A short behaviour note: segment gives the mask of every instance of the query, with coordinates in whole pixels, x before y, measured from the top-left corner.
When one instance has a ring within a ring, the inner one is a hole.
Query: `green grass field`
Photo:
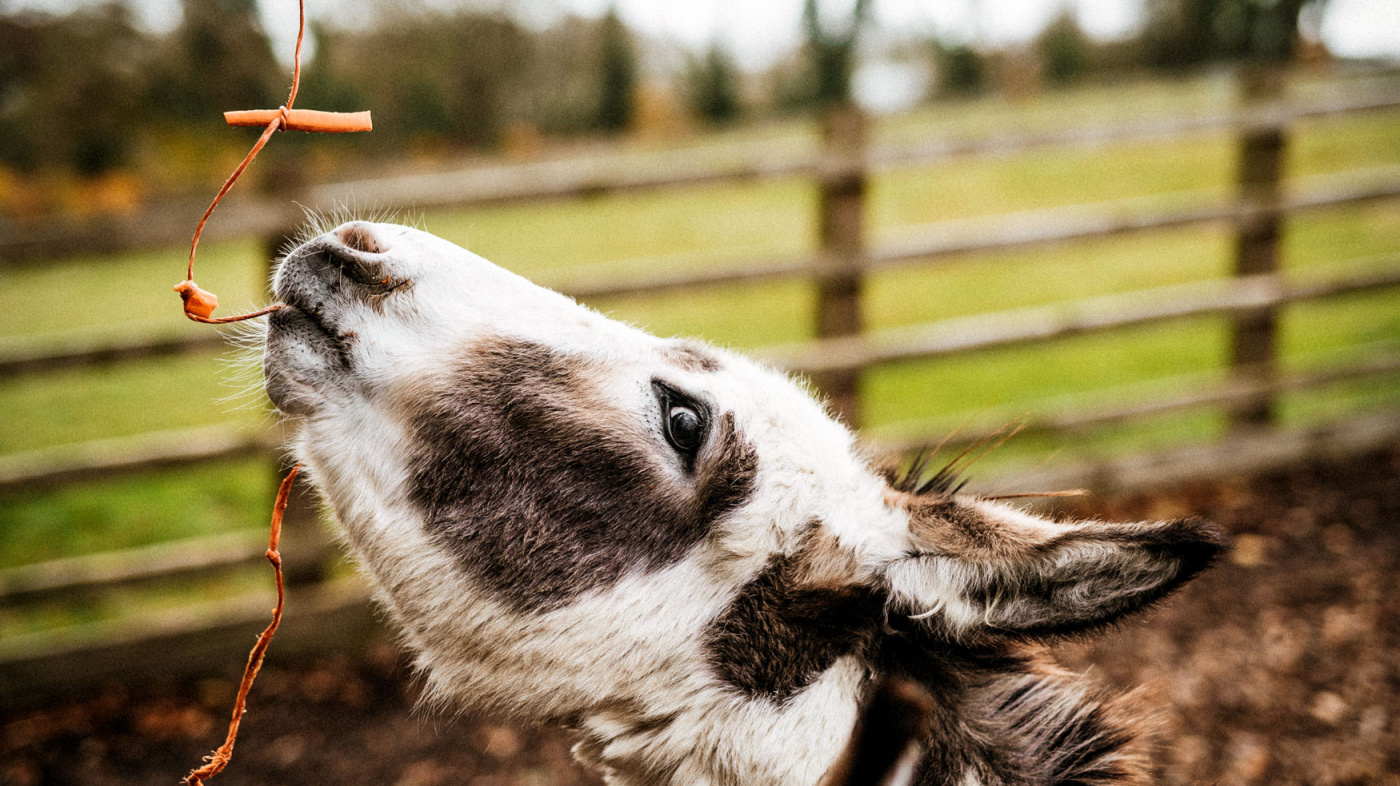
[[[814,245],[815,191],[803,181],[709,186],[566,202],[510,205],[412,216],[428,229],[541,282],[579,271],[614,272],[654,257],[676,266],[704,266],[809,249]],[[937,361],[894,365],[871,372],[864,387],[867,424],[874,430],[913,420],[941,423],[968,411],[1032,412],[1046,401],[1104,403],[1106,389],[1224,368],[1224,320],[1200,319]],[[873,183],[868,215],[875,244],[923,223],[1133,197],[1187,200],[1227,194],[1234,166],[1233,141],[1225,134],[1085,150],[1061,149],[883,173]],[[1229,270],[1231,237],[1223,226],[1164,231],[1026,251],[979,255],[872,276],[865,305],[873,329],[1223,276]],[[224,423],[255,428],[271,417],[246,363],[202,355],[34,376],[0,383],[0,406],[9,427],[0,432],[0,455],[156,430]],[[272,487],[269,469],[251,461],[226,467],[194,469],[7,498],[0,506],[0,567],[265,524]],[[173,248],[11,271],[0,293],[0,341],[26,342],[75,333],[191,331],[170,288],[183,274],[183,250]],[[877,139],[906,142],[1007,130],[1052,128],[1227,108],[1232,97],[1228,82],[1208,80],[1085,89],[1014,104],[997,99],[937,106],[880,122]],[[696,336],[739,349],[809,337],[814,298],[809,283],[790,282],[601,300],[593,306],[659,333]],[[1287,368],[1400,345],[1400,292],[1386,291],[1295,307],[1285,316],[1282,346]],[[1300,216],[1289,222],[1282,253],[1286,269],[1302,278],[1335,264],[1400,252],[1400,204],[1387,202]],[[1391,111],[1307,121],[1290,138],[1286,171],[1297,178],[1400,163],[1400,112]],[[1030,462],[1052,450],[1074,455],[1163,446],[1216,436],[1222,424],[1217,412],[1199,412],[1159,418],[1066,445],[1026,438],[1005,453]],[[219,295],[228,314],[261,300],[266,266],[253,240],[202,246],[198,280]],[[1287,397],[1283,410],[1288,423],[1301,423],[1400,402],[1400,383],[1382,380]],[[722,154],[730,143],[763,136],[810,146],[811,128],[795,121],[733,131],[693,143]],[[1329,85],[1311,80],[1298,91],[1325,95]]]

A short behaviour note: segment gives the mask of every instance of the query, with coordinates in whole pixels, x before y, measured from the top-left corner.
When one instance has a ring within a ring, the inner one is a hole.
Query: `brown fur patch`
[[[840,556],[833,539],[816,525],[803,546],[795,555],[775,555],[754,579],[742,587],[728,607],[711,623],[704,636],[709,663],[722,680],[748,696],[781,703],[800,691],[843,656],[863,652],[872,644],[882,616],[883,597],[871,587],[856,583],[852,568],[853,558]]]
[[[645,429],[645,413],[619,413],[590,393],[588,361],[528,341],[500,338],[478,342],[442,386],[410,403],[413,446],[411,498],[424,510],[428,531],[457,554],[464,571],[504,601],[523,611],[557,607],[586,591],[608,587],[630,571],[661,569],[679,560],[705,538],[719,519],[748,500],[757,471],[757,455],[737,432],[732,414],[718,416],[693,472],[682,482],[664,464],[675,458],[664,441]]]
[[[983,511],[963,503],[952,497],[936,498],[912,498],[905,507],[910,516],[910,531],[919,542],[928,544],[938,551],[977,562],[1006,561],[1019,561],[1036,550],[1044,540],[989,516]]]
[[[1007,643],[981,647],[962,647],[922,630],[910,629],[883,638],[877,666],[881,674],[911,678],[932,696],[923,756],[914,783],[920,786],[941,786],[962,782],[966,773],[974,773],[978,783],[1000,786],[1126,786],[1146,783],[1147,772],[1136,752],[1143,726],[1118,698],[1085,683],[1084,678],[1066,673],[1050,664],[1038,649]]]

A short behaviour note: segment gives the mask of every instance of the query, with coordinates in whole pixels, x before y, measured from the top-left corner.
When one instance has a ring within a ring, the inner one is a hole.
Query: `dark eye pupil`
[[[701,422],[699,416],[692,409],[676,406],[671,408],[669,416],[671,437],[680,448],[687,450],[694,450],[699,447],[703,435]]]

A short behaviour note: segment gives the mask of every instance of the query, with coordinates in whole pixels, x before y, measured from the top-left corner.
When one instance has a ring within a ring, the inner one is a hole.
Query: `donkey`
[[[1198,520],[1128,523],[1056,521],[959,491],[947,476],[903,477],[880,469],[802,384],[740,356],[692,341],[664,339],[618,323],[430,234],[403,226],[351,222],[311,239],[281,260],[273,288],[288,307],[272,314],[264,352],[265,389],[277,407],[300,420],[295,449],[413,653],[437,702],[568,727],[579,736],[574,755],[614,785],[805,786],[831,783],[870,686],[887,676],[918,682],[932,699],[912,782],[986,786],[1142,783],[1148,770],[1134,752],[1141,724],[1121,700],[1052,665],[1042,643],[1095,630],[1161,598],[1208,566],[1227,544],[1218,529]]]

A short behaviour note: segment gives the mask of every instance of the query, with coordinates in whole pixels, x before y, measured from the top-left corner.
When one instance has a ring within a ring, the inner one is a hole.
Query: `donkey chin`
[[[828,784],[872,685],[890,675],[915,680],[933,700],[911,782],[923,784],[1107,784],[1147,782],[1147,767],[1135,753],[1143,729],[1124,701],[1054,667],[1041,643],[1098,629],[1161,598],[1208,566],[1227,545],[1221,532],[1200,520],[1124,523],[1054,521],[951,489],[948,483],[908,483],[879,468],[802,384],[751,361],[700,343],[653,337],[522,279],[447,241],[404,226],[351,222],[305,243],[282,260],[273,286],[288,307],[273,314],[263,359],[267,392],[277,407],[301,421],[295,449],[422,668],[436,701],[570,728],[580,737],[574,753],[613,784]]]

